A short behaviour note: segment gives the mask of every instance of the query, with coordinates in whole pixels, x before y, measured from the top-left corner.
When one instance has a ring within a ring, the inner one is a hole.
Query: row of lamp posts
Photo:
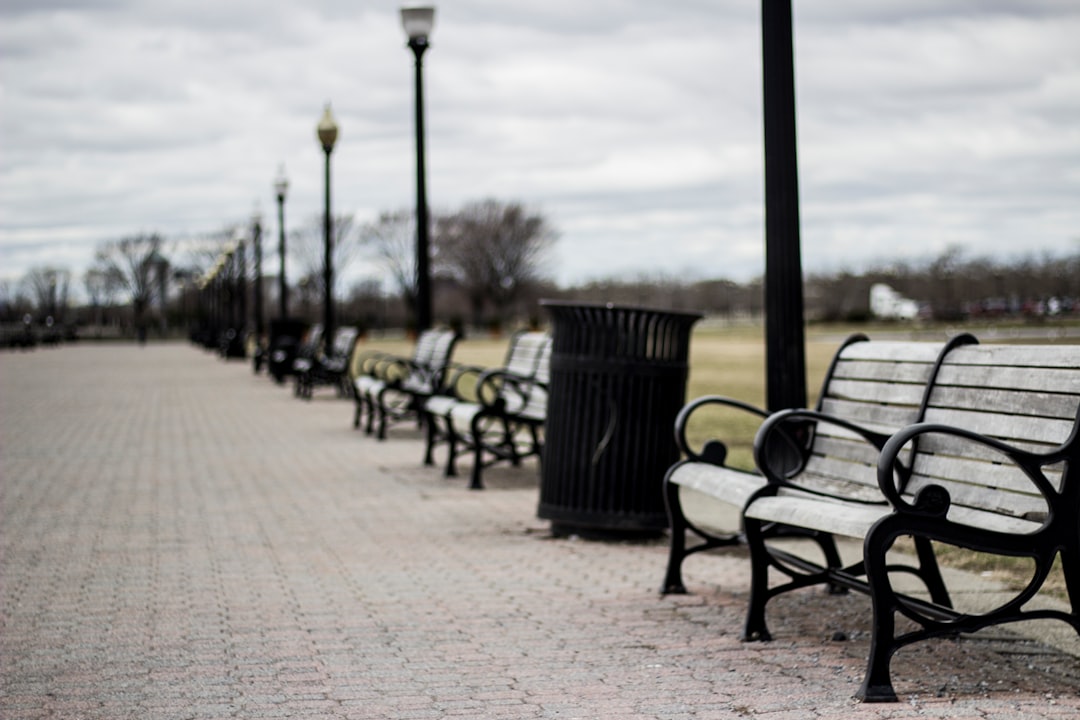
[[[424,148],[424,125],[422,71],[422,57],[428,46],[428,39],[434,24],[434,7],[408,7],[401,10],[402,23],[415,59],[415,114],[417,177],[417,197],[416,201],[417,235],[416,243],[417,293],[416,322],[418,332],[431,326],[429,226],[426,195],[426,170]],[[324,248],[323,281],[324,294],[323,337],[332,339],[334,322],[333,305],[333,220],[331,210],[331,183],[330,158],[340,131],[328,102],[315,131],[325,156],[324,173]],[[279,242],[279,317],[283,319],[288,316],[288,294],[286,274],[286,239],[284,207],[289,184],[282,167],[274,183],[278,207]],[[261,270],[261,220],[256,214],[252,229],[256,268],[255,305],[255,321],[257,337],[261,337],[263,328]]]
[[[803,320],[797,177],[794,135],[794,98],[790,0],[763,0],[763,38],[766,168],[766,291],[768,392],[770,409],[800,406],[805,402]],[[417,235],[416,239],[417,277],[416,323],[418,332],[431,325],[431,298],[429,256],[429,227],[426,196],[422,60],[434,22],[434,7],[408,7],[400,9],[402,24],[415,59],[416,200]],[[324,338],[332,337],[333,315],[332,290],[332,228],[330,178],[330,156],[339,133],[328,103],[316,131],[325,155],[324,260]],[[279,316],[287,318],[288,304],[285,265],[286,245],[284,223],[284,203],[289,183],[281,170],[274,184],[278,205],[279,237]],[[257,266],[261,263],[260,225],[257,218],[253,227]],[[261,279],[256,280],[256,324],[261,331]]]
[[[422,60],[434,22],[435,9],[431,7],[408,7],[401,10],[402,23],[408,38],[408,46],[415,56],[415,112],[417,179],[416,213],[417,221],[416,255],[417,281],[416,325],[419,332],[431,326],[431,309],[429,231],[428,210],[426,196],[426,173],[424,147],[424,125],[422,71]],[[332,338],[334,325],[333,302],[333,220],[331,210],[331,183],[330,158],[340,131],[328,102],[315,131],[325,156],[324,173],[324,250],[323,279],[324,294],[323,337]],[[278,207],[279,245],[279,315],[283,320],[288,315],[288,293],[286,275],[286,241],[284,207],[289,182],[281,169],[274,183]],[[261,285],[257,279],[256,325],[261,327]],[[256,218],[253,230],[255,235],[254,241],[259,248],[261,226]],[[261,262],[261,251],[257,249],[257,262]]]
[[[402,23],[408,38],[408,46],[415,56],[415,112],[417,179],[416,213],[417,221],[416,253],[417,283],[416,325],[418,332],[431,326],[431,310],[429,230],[425,171],[422,74],[422,56],[428,46],[428,39],[434,24],[434,7],[408,7],[401,10]],[[334,325],[333,302],[333,220],[331,210],[331,188],[330,157],[340,131],[328,102],[315,131],[325,156],[324,175],[324,251],[323,277],[324,295],[323,337],[331,339]],[[289,183],[282,166],[273,184],[278,205],[279,317],[284,320],[288,315],[288,290],[286,272],[286,238],[284,209]],[[252,241],[254,246],[256,271],[255,288],[255,316],[256,336],[261,338],[263,331],[261,260],[261,219],[256,213],[252,226]],[[216,266],[204,279],[204,288],[219,274],[222,268]],[[227,253],[231,257],[243,244]]]

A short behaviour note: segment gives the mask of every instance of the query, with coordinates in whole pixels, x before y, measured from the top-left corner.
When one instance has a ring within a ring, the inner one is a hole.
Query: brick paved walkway
[[[687,564],[694,596],[658,597],[666,549],[662,543],[606,543],[551,539],[536,516],[536,469],[492,471],[490,490],[475,493],[421,466],[418,437],[402,431],[381,445],[351,430],[351,406],[322,389],[309,404],[238,363],[228,364],[189,346],[74,346],[0,355],[0,714],[1,718],[772,718],[1074,718],[1080,714],[1080,663],[1077,658],[1003,635],[958,642],[927,643],[900,652],[895,665],[900,704],[869,706],[853,702],[866,655],[867,600],[809,592],[778,600],[769,610],[776,642],[744,645],[738,639],[748,582],[741,550]],[[849,640],[830,640],[841,629]]]

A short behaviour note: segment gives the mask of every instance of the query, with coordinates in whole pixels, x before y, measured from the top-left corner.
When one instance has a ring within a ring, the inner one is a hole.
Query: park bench
[[[265,359],[269,376],[280,384],[284,383],[285,377],[292,373],[293,363],[309,327],[306,322],[297,318],[278,318],[270,321],[270,330]]]
[[[355,404],[354,427],[360,427],[365,414],[367,419],[364,429],[367,435],[375,434],[379,440],[385,439],[388,425],[412,417],[419,423],[423,423],[422,402],[440,388],[444,380],[458,336],[454,330],[425,330],[417,337],[412,357],[405,357],[386,353],[372,352],[358,358],[358,373],[353,382]]]
[[[816,406],[817,413],[873,429],[884,437],[920,419],[925,390],[944,351],[953,343],[965,341],[958,338],[949,343],[872,341],[859,333],[848,338],[835,353],[825,376]],[[675,424],[676,442],[685,458],[670,468],[665,477],[664,488],[670,531],[669,556],[662,593],[686,593],[681,568],[688,555],[738,543],[742,539],[737,529],[720,530],[689,519],[684,512],[680,491],[684,488],[703,493],[739,513],[752,496],[768,484],[763,473],[726,466],[728,447],[719,439],[708,440],[700,449],[693,447],[687,436],[690,425],[698,414],[718,408],[748,414],[751,420],[759,423],[770,415],[767,411],[728,397],[709,395],[690,402],[679,412]],[[806,481],[828,485],[835,474],[856,474],[873,483],[873,464],[876,460],[875,449],[853,439],[850,432],[830,424],[811,434],[815,444],[807,448],[793,438],[790,446],[773,442],[771,464],[787,463],[802,467]],[[839,562],[831,537],[810,535],[832,562]],[[811,428],[803,426],[797,434],[809,437]]]
[[[290,343],[280,345],[271,349],[269,370],[271,375],[277,383],[283,383],[285,375],[295,375],[298,360],[314,357],[322,341],[322,324],[315,324],[306,330],[298,343],[294,345]]]
[[[784,411],[765,420],[755,439],[755,460],[768,482],[743,508],[743,523],[751,557],[751,594],[743,639],[768,640],[765,606],[772,597],[791,590],[821,583],[868,593],[873,605],[872,633],[866,675],[856,696],[865,701],[896,701],[889,665],[896,650],[923,639],[975,632],[989,626],[1032,619],[1060,619],[1080,633],[1080,459],[1080,346],[977,345],[973,339],[947,351],[928,386],[921,421],[887,437],[812,411]],[[1032,577],[1014,597],[987,611],[955,609],[937,562],[932,542],[992,555],[1028,558]],[[803,484],[803,475],[823,461],[809,457],[802,466],[775,469],[769,461],[770,448],[810,422],[817,425],[811,445],[825,424],[836,424],[869,442],[875,470],[868,483],[863,472],[840,478],[827,487]],[[770,541],[776,526],[861,540],[862,559],[846,567],[831,560],[821,565]],[[1029,601],[1039,592],[1056,559],[1060,559],[1070,602],[1070,611],[1028,607]],[[910,560],[886,554],[900,537],[913,539],[915,554]],[[900,579],[913,576],[924,586],[921,590],[906,589]],[[912,626],[897,634],[898,615]],[[770,587],[771,571],[780,583]]]
[[[482,471],[497,462],[507,461],[516,466],[526,457],[540,455],[542,450],[541,430],[545,419],[552,339],[549,334],[542,332],[521,332],[512,337],[503,367],[487,369],[475,366],[456,366],[448,377],[445,390],[428,398],[423,407],[427,420],[427,437],[424,461],[426,465],[434,464],[434,447],[444,442],[448,448],[445,476],[457,476],[456,460],[464,452],[472,452],[474,460],[469,488],[483,489]]]
[[[336,387],[339,397],[351,394],[349,383],[349,366],[359,335],[359,328],[352,326],[345,326],[335,331],[333,340],[328,351],[308,357],[298,358],[294,364],[295,380],[295,394],[306,399],[311,399],[315,386],[326,385]]]

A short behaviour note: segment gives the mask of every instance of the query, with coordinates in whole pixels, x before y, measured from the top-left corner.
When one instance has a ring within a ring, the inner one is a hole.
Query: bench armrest
[[[818,425],[826,424],[847,430],[880,451],[889,439],[888,435],[866,428],[851,421],[815,410],[805,409],[789,409],[773,413],[763,423],[754,439],[754,455],[755,465],[771,485],[792,487],[815,494],[827,495],[827,493],[801,486],[796,477],[804,468],[812,446],[815,431]],[[856,502],[862,502],[851,498],[844,498]]]
[[[379,362],[387,355],[384,351],[369,349],[357,353],[352,365],[356,373],[356,377],[366,375],[371,376],[375,376],[376,368]]]
[[[719,405],[745,412],[763,419],[769,416],[768,412],[753,405],[729,397],[717,395],[707,395],[695,399],[683,407],[676,417],[674,425],[675,442],[680,450],[689,460],[723,466],[727,455],[727,447],[720,439],[709,439],[699,451],[692,447],[686,435],[687,426],[693,414],[703,407]]]
[[[501,368],[485,370],[478,378],[476,388],[476,400],[485,410],[501,414],[525,407],[534,389],[544,387],[543,383],[530,376],[523,375]]]
[[[398,385],[411,374],[418,372],[423,372],[425,368],[410,358],[391,354],[386,354],[377,360],[374,366],[373,375],[391,385]]]
[[[480,376],[487,371],[487,367],[467,364],[453,363],[445,369],[445,380],[438,392],[443,395],[452,397],[460,401],[469,402],[475,401],[475,389],[479,382]]]
[[[1043,467],[1067,460],[1070,453],[1069,447],[1076,442],[1076,436],[1065,444],[1047,453],[1037,453],[1025,450],[965,428],[933,423],[918,423],[902,429],[887,440],[880,455],[877,469],[878,483],[883,494],[896,511],[941,517],[947,513],[951,504],[951,498],[947,489],[939,485],[930,484],[920,488],[911,502],[903,496],[905,483],[909,474],[900,458],[920,436],[932,434],[946,435],[996,451],[1024,475],[1047,502],[1047,506],[1052,513],[1058,497],[1068,492],[1065,487],[1059,492],[1043,471]]]

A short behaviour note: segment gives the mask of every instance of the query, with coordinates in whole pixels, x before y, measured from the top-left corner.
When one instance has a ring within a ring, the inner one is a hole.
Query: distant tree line
[[[972,318],[1005,317],[1080,316],[1080,252],[1065,256],[1041,255],[1005,261],[988,258],[966,257],[961,249],[951,247],[938,256],[924,261],[898,261],[859,272],[845,270],[807,274],[804,280],[805,313],[809,322],[859,322],[871,319],[870,287],[882,282],[920,305],[920,319],[935,321],[959,321]],[[633,279],[600,280],[556,292],[555,297],[590,302],[610,302],[651,307],[701,311],[720,319],[760,321],[763,311],[764,284],[761,278],[742,283],[720,279],[687,282],[677,277],[643,275]]]
[[[0,282],[0,322],[15,323],[28,316],[34,324],[87,325],[117,329],[117,334],[138,335],[196,324],[221,298],[205,299],[207,278],[212,276],[234,303],[240,293],[247,326],[251,323],[257,265],[252,246],[253,229],[230,225],[202,237],[169,242],[159,233],[144,233],[101,243],[82,281],[87,304],[76,309],[69,302],[72,278],[68,269],[48,266],[31,269],[18,283]],[[520,203],[487,199],[466,204],[453,212],[433,212],[430,245],[436,320],[462,324],[501,326],[536,311],[528,307],[551,286],[544,276],[545,256],[558,236],[546,218]],[[333,291],[339,322],[370,327],[405,327],[414,315],[417,292],[415,216],[411,210],[384,211],[371,223],[360,224],[350,215],[334,216],[332,249]],[[289,315],[318,320],[324,296],[324,228],[322,215],[313,216],[290,232],[287,241]],[[278,282],[262,272],[263,316],[276,317]],[[368,263],[384,281],[368,280],[344,287],[349,270],[358,260]],[[276,243],[263,236],[261,252],[264,262]],[[240,256],[246,261],[222,264],[222,258]]]
[[[571,288],[558,288],[546,274],[546,256],[558,234],[544,216],[517,203],[489,199],[467,204],[453,212],[433,213],[432,264],[436,322],[496,330],[545,320],[537,301],[545,298],[700,311],[722,320],[759,322],[763,312],[763,280],[740,282],[723,279],[687,281],[671,275],[651,275],[590,281]],[[190,327],[200,313],[199,282],[227,248],[234,248],[239,228],[231,226],[193,242],[169,244],[158,234],[143,234],[102,243],[82,281],[88,304],[71,308],[73,278],[67,269],[53,266],[35,267],[18,283],[0,282],[0,323],[17,323],[30,316],[36,324],[116,326],[129,333]],[[804,284],[806,316],[810,322],[855,322],[870,319],[870,287],[882,282],[920,305],[923,320],[958,321],[970,318],[1080,316],[1080,251],[1065,256],[1033,255],[1006,261],[968,255],[952,247],[925,261],[897,261],[859,272],[844,270],[807,274]],[[385,211],[370,223],[358,224],[349,216],[335,217],[335,295],[339,322],[371,329],[408,326],[413,316],[416,291],[414,216],[410,210]],[[290,314],[316,321],[322,316],[322,217],[316,216],[289,233]],[[376,267],[382,280],[369,280],[342,287],[349,265],[359,260]],[[263,278],[265,317],[276,317],[277,278]],[[246,285],[250,326],[253,283]],[[242,266],[249,282],[254,277],[255,265]],[[264,256],[272,244],[264,237]]]
[[[1064,256],[1029,256],[1009,261],[1003,261],[982,257],[967,257],[960,248],[949,248],[936,257],[920,262],[896,262],[860,273],[842,272],[810,275],[805,287],[808,316],[824,321],[860,320],[869,317],[869,288],[876,283],[884,283],[921,305],[923,318],[940,321],[954,321],[982,317],[1069,315],[1080,313],[1080,251]]]

